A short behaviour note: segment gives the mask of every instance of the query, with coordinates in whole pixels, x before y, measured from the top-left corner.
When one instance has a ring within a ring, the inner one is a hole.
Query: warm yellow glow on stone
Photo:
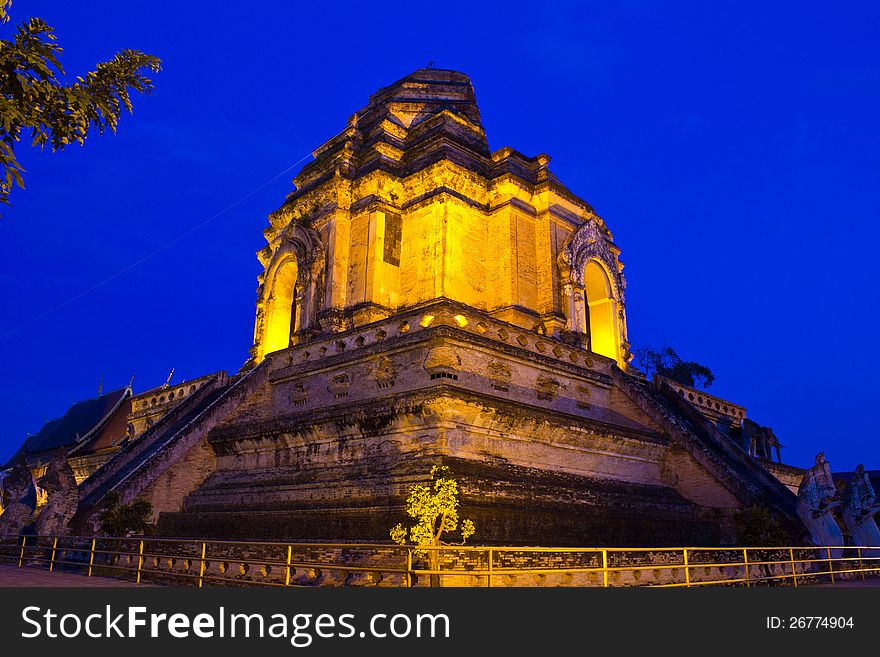
[[[276,269],[272,287],[272,291],[268,298],[265,310],[265,352],[269,353],[287,348],[290,344],[292,333],[297,330],[296,321],[296,288],[298,269],[296,259],[291,257],[287,259]]]
[[[315,160],[294,179],[297,189],[271,218],[265,233],[268,245],[257,254],[263,266],[252,357],[257,363],[267,354],[317,335],[348,330],[442,298],[465,304],[521,329],[587,346],[590,333],[593,351],[613,358],[624,368],[628,359],[622,292],[625,284],[611,233],[586,202],[576,197],[550,173],[548,155],[528,157],[508,147],[490,153],[476,107],[457,106],[456,111],[408,100],[401,104],[380,95],[354,117],[348,128],[315,150]],[[595,295],[585,289],[584,268],[589,259],[598,259],[595,285],[603,290]],[[404,153],[440,153],[444,147],[457,155],[404,157]],[[459,327],[468,325],[464,316],[454,317]],[[425,316],[423,328],[435,320]]]
[[[430,326],[434,319],[433,315],[428,314],[428,315],[423,316],[420,322],[421,326],[426,328],[426,327]]]
[[[454,318],[459,327],[463,328],[467,326],[468,325],[468,321],[464,316],[459,314],[460,315],[455,315]]]
[[[587,262],[584,273],[584,279],[587,305],[589,309],[589,332],[592,352],[618,360],[619,356],[618,350],[619,332],[617,327],[615,302],[611,294],[611,289],[607,274],[601,265],[594,260]]]

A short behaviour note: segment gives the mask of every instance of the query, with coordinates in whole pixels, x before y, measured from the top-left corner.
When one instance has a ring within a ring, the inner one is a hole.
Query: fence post
[[[750,586],[750,569],[749,565],[747,552],[747,548],[743,548],[743,556],[745,568],[745,573],[746,585],[748,589]]]
[[[20,557],[18,565],[20,569],[23,565],[26,542],[26,536],[22,534],[22,540],[20,553]]]
[[[412,571],[413,565],[412,554],[412,550],[409,546],[406,549],[406,586],[411,588],[413,585],[413,576]]]
[[[90,577],[92,573],[94,560],[96,541],[94,537],[91,542],[90,554],[89,565],[87,575]]]
[[[833,563],[831,555],[831,548],[828,546],[827,550],[831,583],[834,584],[835,582],[833,570]]]
[[[58,538],[54,536],[52,550],[50,560],[50,564],[49,573],[53,572],[54,566],[54,561],[56,553],[57,544]]]
[[[690,576],[689,569],[688,552],[687,548],[683,548],[684,564],[684,569],[686,582],[686,586],[690,588]]]
[[[492,582],[493,560],[493,549],[489,547],[488,552],[488,565],[487,586],[492,588]]]
[[[861,546],[859,546],[858,549],[859,568],[860,572],[861,578],[864,582],[865,578],[865,572],[863,563],[861,550]]]
[[[797,579],[796,568],[794,559],[793,554],[793,549],[791,546],[789,549],[790,555],[790,559],[792,570],[792,575],[795,588],[798,586]]]
[[[140,584],[141,578],[142,569],[144,560],[143,554],[144,550],[144,541],[140,539],[139,544],[138,561],[136,575],[136,584]]]
[[[607,549],[602,549],[602,559],[603,581],[603,587],[609,587],[608,572],[608,568]]]
[[[201,546],[200,569],[198,583],[198,587],[202,589],[203,583],[203,578],[205,570],[206,542],[202,542]]]
[[[287,547],[286,568],[285,582],[285,586],[289,586],[291,577],[292,546],[288,545]]]

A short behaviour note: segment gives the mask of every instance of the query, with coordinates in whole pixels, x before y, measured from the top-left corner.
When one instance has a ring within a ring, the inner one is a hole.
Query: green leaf
[[[132,92],[151,93],[154,84],[144,73],[161,71],[161,60],[138,50],[123,49],[109,61],[98,63],[94,71],[76,77],[70,85],[58,77],[65,75],[60,58],[62,51],[53,28],[39,18],[30,18],[16,28],[11,41],[0,41],[0,171],[7,182],[0,188],[0,202],[8,203],[8,196],[13,183],[23,187],[22,170],[13,156],[12,145],[20,140],[22,129],[31,130],[31,147],[50,145],[53,150],[62,150],[71,143],[83,144],[89,132],[94,130],[101,134],[107,128],[115,132],[123,111],[133,112]],[[10,0],[0,0],[0,21],[7,22]]]

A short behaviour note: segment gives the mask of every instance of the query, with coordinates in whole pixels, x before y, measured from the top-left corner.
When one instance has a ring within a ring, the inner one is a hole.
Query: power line
[[[127,266],[72,297],[0,335],[1,340],[36,322],[83,297],[113,280],[123,275],[204,227],[227,212],[239,205],[290,171],[309,158],[312,154],[308,154],[248,193],[200,223]]]

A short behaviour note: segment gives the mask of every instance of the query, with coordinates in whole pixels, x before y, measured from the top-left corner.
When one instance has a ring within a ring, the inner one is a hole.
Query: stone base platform
[[[673,488],[590,478],[506,465],[447,458],[445,462],[459,483],[462,496],[460,517],[473,519],[478,530],[473,540],[482,545],[628,546],[655,545],[718,545],[721,540],[718,516],[707,517],[706,512],[680,496]],[[215,472],[196,494],[189,497],[182,512],[162,513],[158,530],[165,536],[305,541],[388,541],[390,527],[404,520],[405,493],[413,482],[427,480],[430,464],[411,461],[384,472],[367,477],[351,468],[325,470],[317,481],[314,473],[281,468],[262,473],[250,471],[245,482],[238,472]],[[285,499],[259,494],[271,476],[273,496],[284,489]]]

